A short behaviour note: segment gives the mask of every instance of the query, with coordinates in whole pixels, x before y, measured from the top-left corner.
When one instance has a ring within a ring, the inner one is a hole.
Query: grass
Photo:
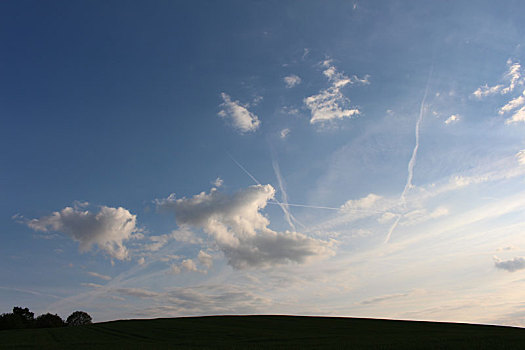
[[[508,327],[445,323],[348,318],[285,316],[211,316],[200,317],[142,320],[125,320],[100,323],[79,327],[0,331],[0,349],[525,349],[525,329]]]

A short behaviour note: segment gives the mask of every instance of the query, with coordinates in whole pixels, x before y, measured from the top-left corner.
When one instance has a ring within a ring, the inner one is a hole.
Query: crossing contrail
[[[284,204],[272,198],[269,203],[270,204],[275,204],[279,205],[285,214],[287,220],[292,219],[288,221],[293,230],[296,231],[295,227],[291,221],[292,220],[296,222],[298,224],[304,228],[306,227],[299,221],[289,212],[288,208],[288,204],[284,205]],[[248,175],[256,184],[261,185],[261,183],[245,168],[230,154],[228,153],[229,157],[234,161],[236,165]]]
[[[272,165],[276,176],[281,194],[281,201],[280,206],[283,211],[286,220],[294,232],[296,230],[295,226],[292,221],[292,216],[287,205],[288,203],[288,198],[280,171],[279,165],[275,158],[272,161]]]

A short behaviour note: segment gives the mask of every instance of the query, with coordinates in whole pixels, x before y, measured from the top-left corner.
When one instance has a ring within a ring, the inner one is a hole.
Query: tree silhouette
[[[37,317],[35,322],[35,326],[38,328],[45,328],[60,327],[65,326],[65,323],[60,316],[47,313],[48,314],[43,314]]]
[[[34,313],[29,310],[28,308],[14,307],[13,310],[13,314],[16,315],[20,316],[25,322],[30,323],[34,321]]]
[[[2,314],[0,317],[0,329],[13,329],[30,328],[34,326],[34,313],[29,310],[28,308],[14,307],[12,313]]]
[[[75,311],[67,318],[66,322],[68,326],[76,326],[90,324],[92,323],[92,319],[90,315],[87,313],[83,311]]]

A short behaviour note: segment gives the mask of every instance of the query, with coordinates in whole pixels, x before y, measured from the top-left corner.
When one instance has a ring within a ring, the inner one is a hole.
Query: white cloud
[[[508,80],[508,85],[499,84],[494,86],[490,86],[490,87],[486,84],[480,87],[475,91],[473,93],[474,96],[479,99],[490,95],[494,95],[499,93],[503,95],[513,91],[517,85],[522,85],[524,80],[520,79],[521,77],[521,65],[518,63],[513,63],[510,58],[507,62],[508,69],[504,76],[504,80]]]
[[[211,268],[213,265],[213,259],[211,255],[201,250],[200,250],[198,254],[198,259],[200,263],[208,268]]]
[[[509,112],[525,104],[525,96],[522,95],[518,97],[513,99],[506,104],[502,107],[500,108],[499,112],[500,116],[507,112]],[[525,90],[524,89],[523,94],[525,94]]]
[[[27,221],[27,225],[34,230],[46,232],[51,231],[61,232],[69,236],[80,243],[80,250],[84,252],[90,250],[92,246],[96,245],[99,249],[103,250],[112,257],[121,260],[128,258],[128,251],[123,242],[139,235],[136,225],[136,215],[132,215],[129,211],[121,207],[116,208],[101,206],[99,212],[95,213],[76,207],[66,207],[59,212],[55,212],[49,216],[44,217]]]
[[[525,165],[525,148],[524,150],[520,150],[516,155],[517,161],[518,159],[519,164],[524,165]]]
[[[460,119],[459,115],[452,115],[447,119],[445,120],[445,124],[449,125],[450,124],[454,123],[460,120]]]
[[[523,107],[522,107],[513,114],[511,118],[506,120],[505,124],[510,124],[520,122],[525,122],[525,106]]]
[[[219,177],[217,177],[215,181],[213,183],[214,186],[217,187],[217,188],[222,186],[223,184],[223,180]]]
[[[86,272],[90,275],[94,277],[95,277],[108,281],[112,279],[110,276],[103,275],[95,272]]]
[[[252,132],[256,130],[260,126],[260,122],[257,116],[248,110],[249,105],[243,105],[238,101],[232,101],[229,95],[225,93],[221,93],[221,96],[224,102],[219,106],[223,109],[218,113],[221,118],[229,119],[234,128],[238,130],[241,133]]]
[[[286,128],[282,130],[281,130],[280,134],[280,138],[283,139],[285,139],[288,135],[290,133],[290,129]]]
[[[354,200],[349,200],[341,206],[341,211],[350,211],[374,208],[379,201],[383,199],[382,197],[373,193],[369,193],[366,197]]]
[[[517,271],[518,270],[525,269],[525,258],[521,257],[516,257],[510,260],[502,260],[497,257],[494,257],[494,263],[496,268],[505,270],[511,272]]]
[[[102,288],[103,286],[99,284],[91,283],[81,283],[81,285],[85,287],[96,288]]]
[[[270,199],[274,198],[275,190],[271,185],[255,185],[242,190],[232,195],[221,193],[213,187],[209,193],[202,192],[190,198],[182,198],[176,199],[173,195],[157,202],[160,208],[174,212],[178,224],[189,225],[203,229],[214,241],[215,246],[223,252],[231,266],[240,269],[252,267],[268,266],[293,262],[301,263],[314,258],[333,254],[332,243],[308,237],[304,234],[293,232],[275,232],[268,228],[269,220],[260,213]]]
[[[518,63],[514,63],[509,59],[507,62],[508,69],[505,75],[505,79],[509,80],[509,85],[500,92],[503,94],[505,94],[509,92],[513,91],[517,83],[520,83],[521,72],[521,65]]]
[[[305,98],[304,102],[311,112],[311,116],[310,123],[312,124],[346,118],[350,118],[361,113],[358,108],[348,108],[350,101],[342,94],[341,90],[345,85],[358,83],[363,84],[369,84],[368,75],[363,78],[359,78],[354,75],[351,79],[342,73],[337,71],[336,67],[332,65],[331,60],[325,60],[320,64],[327,69],[322,72],[329,80],[332,85],[327,89],[321,90],[318,94]]]
[[[292,75],[284,77],[283,79],[285,83],[287,88],[292,88],[295,86],[300,84],[302,80],[301,79],[299,76],[292,74]]]
[[[192,259],[186,259],[181,263],[181,267],[187,271],[196,272],[198,272],[199,271],[195,263]]]
[[[486,84],[477,89],[477,90],[473,92],[473,94],[476,98],[480,99],[483,97],[491,95],[496,94],[502,90],[503,86],[501,84],[490,87]]]

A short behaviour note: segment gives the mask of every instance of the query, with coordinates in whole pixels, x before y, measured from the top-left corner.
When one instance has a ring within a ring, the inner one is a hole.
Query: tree
[[[92,323],[92,319],[90,315],[87,313],[83,311],[75,311],[67,318],[66,322],[68,326],[76,326],[90,324]]]
[[[48,314],[43,314],[37,317],[35,323],[36,327],[39,328],[47,328],[60,327],[65,326],[65,323],[60,316],[47,313]]]
[[[5,313],[0,316],[0,330],[9,329],[19,329],[26,328],[26,326],[23,319],[18,315],[16,315],[12,313]]]
[[[26,323],[30,323],[34,321],[34,313],[29,310],[28,308],[14,307],[13,310],[13,314],[20,316]]]

